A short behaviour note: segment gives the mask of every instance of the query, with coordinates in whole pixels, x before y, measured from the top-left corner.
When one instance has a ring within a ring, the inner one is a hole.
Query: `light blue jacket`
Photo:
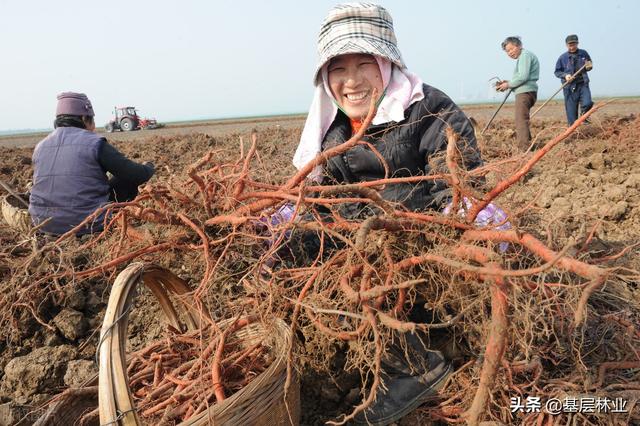
[[[516,65],[513,76],[509,82],[509,88],[514,89],[514,93],[517,94],[529,92],[537,92],[538,88],[537,81],[539,78],[539,72],[540,68],[538,58],[531,52],[523,48],[516,62]]]

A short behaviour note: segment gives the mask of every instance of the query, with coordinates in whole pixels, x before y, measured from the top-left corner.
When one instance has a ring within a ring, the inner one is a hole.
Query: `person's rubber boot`
[[[354,424],[366,424],[378,426],[383,426],[394,422],[405,416],[424,403],[437,396],[438,390],[442,387],[453,370],[451,365],[439,351],[434,351],[424,348],[419,340],[414,336],[410,335],[407,339],[406,349],[399,345],[394,345],[390,347],[383,361],[382,376],[386,389],[379,387],[377,391],[376,399],[372,405],[363,412],[357,414],[354,420]]]

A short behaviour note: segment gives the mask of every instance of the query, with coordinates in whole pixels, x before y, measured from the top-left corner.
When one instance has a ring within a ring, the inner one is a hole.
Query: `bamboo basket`
[[[299,382],[296,377],[286,396],[284,390],[287,371],[287,350],[291,337],[290,328],[281,320],[277,320],[268,329],[261,323],[251,324],[235,333],[239,337],[245,338],[248,347],[261,340],[266,335],[272,336],[272,345],[271,349],[275,358],[271,365],[265,371],[255,378],[245,387],[220,403],[211,406],[209,410],[196,415],[184,422],[179,426],[230,425],[260,426],[265,425],[299,425],[300,412]],[[230,320],[224,322],[230,324]],[[226,324],[222,323],[221,328]]]
[[[141,281],[150,289],[159,302],[170,325],[179,330],[194,330],[200,327],[201,314],[193,309],[189,301],[189,288],[184,281],[166,269],[153,265],[137,262],[131,264],[117,276],[111,292],[102,327],[99,348],[100,363],[98,376],[86,382],[87,389],[97,384],[100,424],[120,426],[135,426],[142,425],[130,392],[126,370],[127,365],[125,350],[128,313],[136,293],[137,284]],[[277,320],[269,325],[254,322],[234,333],[245,340],[249,346],[268,335],[273,361],[269,367],[242,389],[220,403],[212,405],[208,410],[185,421],[179,426],[224,425],[298,425],[300,414],[299,381],[295,376],[286,396],[284,388],[286,377],[287,350],[292,341],[290,329],[283,320]],[[37,422],[36,426],[62,426],[76,423],[87,410],[87,404],[77,400],[78,394],[64,398],[64,392]],[[218,323],[221,328],[230,325],[231,320]],[[87,398],[96,396],[87,392]]]
[[[27,209],[26,210],[20,202],[12,195],[7,195],[2,198],[0,204],[3,218],[9,226],[25,233],[28,233],[32,227],[31,222],[31,218]],[[25,195],[28,200],[28,194],[20,194]]]

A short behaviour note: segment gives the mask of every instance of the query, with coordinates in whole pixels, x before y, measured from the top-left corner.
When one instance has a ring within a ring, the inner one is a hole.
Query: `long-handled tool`
[[[490,120],[488,122],[480,133],[482,135],[488,128],[491,124],[494,119],[497,115],[500,110],[503,106],[510,95],[513,91],[513,88],[510,88],[502,102],[494,113]]]
[[[0,186],[3,188],[11,195],[15,198],[28,209],[29,208],[29,204],[19,195],[13,190],[7,184],[0,180]]]
[[[577,77],[582,71],[585,68],[587,64],[585,63],[581,68],[572,75],[570,79],[565,81],[559,89],[550,97],[538,108],[532,113],[530,115],[530,119],[534,117],[547,103],[551,101],[554,97]]]

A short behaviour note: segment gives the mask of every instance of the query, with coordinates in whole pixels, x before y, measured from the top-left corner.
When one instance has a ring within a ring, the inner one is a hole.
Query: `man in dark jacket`
[[[33,154],[34,174],[29,206],[29,211],[35,226],[49,219],[40,229],[46,233],[59,235],[71,230],[99,208],[112,201],[130,201],[138,195],[138,185],[148,181],[154,173],[154,167],[152,163],[139,164],[128,159],[102,137],[95,133],[94,111],[88,97],[81,93],[66,92],[59,95],[54,124],[55,130],[37,145]],[[105,217],[103,213],[78,231],[77,236],[102,230]],[[107,172],[111,173],[112,177],[108,179]]]
[[[558,58],[555,69],[555,76],[561,79],[562,84],[568,83],[563,89],[567,119],[569,126],[573,124],[578,117],[578,108],[580,105],[580,113],[581,115],[588,111],[593,105],[589,85],[589,78],[587,72],[592,69],[592,62],[589,54],[584,50],[578,48],[578,36],[573,34],[566,37],[567,52],[564,53]],[[576,75],[575,75],[580,69],[580,72]]]

